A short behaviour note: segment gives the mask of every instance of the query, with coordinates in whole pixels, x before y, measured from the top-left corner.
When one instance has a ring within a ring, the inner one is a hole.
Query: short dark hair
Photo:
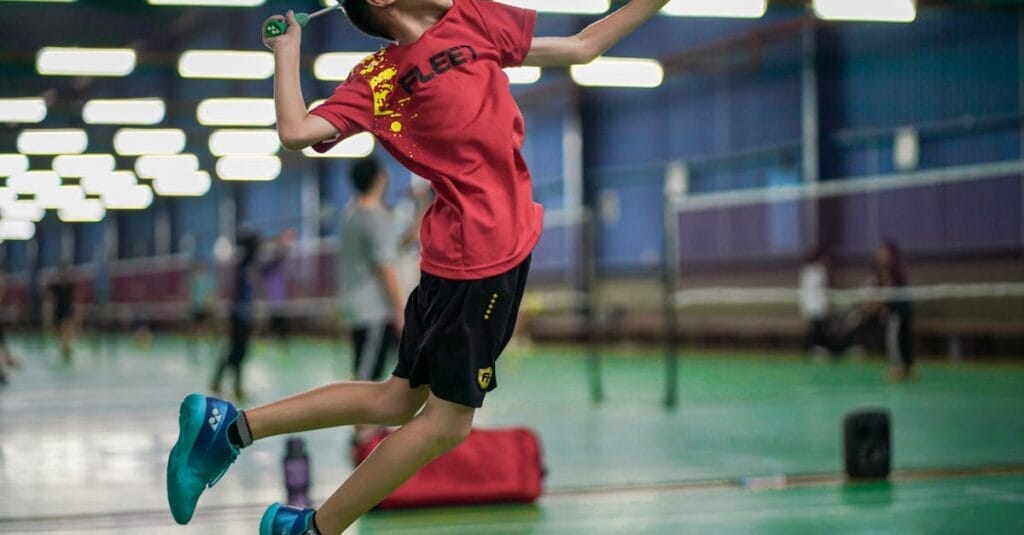
[[[358,30],[367,35],[391,41],[396,41],[386,30],[373,12],[373,8],[368,4],[366,0],[343,0],[342,6],[351,24]]]
[[[379,181],[382,170],[381,164],[375,157],[368,157],[357,160],[353,165],[351,171],[351,176],[353,185],[359,194],[365,194],[371,190]]]

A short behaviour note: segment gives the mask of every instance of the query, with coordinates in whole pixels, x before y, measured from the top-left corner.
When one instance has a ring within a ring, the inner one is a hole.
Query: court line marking
[[[722,478],[698,480],[653,483],[578,487],[559,487],[546,489],[545,496],[569,496],[614,493],[643,492],[674,490],[717,490],[734,488],[765,489],[777,489],[803,487],[871,484],[887,480],[848,480],[843,473],[811,473],[789,475],[785,474]],[[999,476],[1024,474],[1024,464],[1013,463],[1001,465],[985,465],[965,467],[916,468],[895,470],[887,481],[894,483],[946,479],[959,479],[972,477]]]
[[[584,487],[558,487],[545,489],[544,497],[558,498],[668,491],[707,491],[731,489],[746,489],[751,491],[788,489],[804,487],[832,487],[847,484],[852,485],[873,484],[885,481],[893,483],[1015,475],[1024,474],[1024,464],[1005,464],[968,467],[955,467],[906,469],[894,471],[891,478],[884,480],[849,481],[842,473],[824,473],[745,477],[741,478],[718,478],[702,480]],[[158,517],[162,521],[168,520],[168,511],[162,510],[143,510],[71,515],[42,515],[0,518],[0,528],[13,529],[21,524],[39,525],[47,523],[73,522],[77,524],[115,519],[119,521],[142,521]],[[206,521],[235,517],[242,513],[256,513],[265,509],[266,504],[237,504],[202,508],[202,518]],[[1005,492],[1011,499],[1024,501],[1024,496]],[[757,481],[770,480],[773,484],[762,486]],[[993,490],[982,486],[971,486],[978,489]]]
[[[970,495],[989,498],[998,501],[1011,503],[1024,504],[1024,494],[1017,493],[999,490],[979,485],[972,485],[967,488],[967,493]]]

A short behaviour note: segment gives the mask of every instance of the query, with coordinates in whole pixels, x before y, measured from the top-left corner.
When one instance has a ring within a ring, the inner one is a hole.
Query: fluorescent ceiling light
[[[153,189],[158,195],[165,196],[201,196],[207,193],[211,186],[211,179],[209,173],[205,171],[198,171],[188,174],[173,176],[159,176],[154,179],[152,185]]]
[[[36,170],[34,171],[28,171],[18,174],[12,176],[7,179],[7,188],[19,194],[38,194],[41,192],[57,189],[61,184],[61,178],[53,171]]]
[[[83,177],[80,183],[87,194],[92,195],[103,195],[107,192],[126,189],[133,187],[138,184],[137,177],[132,171],[121,170],[110,173]]]
[[[28,97],[24,98],[4,98],[0,99],[0,123],[38,123],[44,120],[47,114],[47,107],[44,99],[36,97]]]
[[[165,118],[166,108],[164,101],[159,98],[140,98],[138,99],[96,99],[88,101],[83,108],[82,114],[84,122],[88,124],[150,125],[160,123]]]
[[[665,14],[675,16],[704,17],[753,18],[760,18],[765,14],[767,7],[767,0],[717,0],[713,1],[703,0],[672,0],[661,10]],[[853,2],[861,0],[843,0]]]
[[[115,160],[113,156],[109,154],[82,154],[78,155],[60,155],[54,158],[52,168],[59,176],[68,178],[79,177],[83,177],[92,174],[98,174],[109,173],[114,170],[115,164]]]
[[[532,84],[537,82],[541,77],[542,72],[540,67],[525,66],[523,67],[519,67],[505,68],[504,71],[509,78],[511,84]]]
[[[97,222],[102,221],[106,214],[106,209],[103,204],[99,199],[83,199],[83,200],[62,208],[58,209],[58,216],[61,221],[68,223],[78,223]]]
[[[0,216],[5,220],[40,222],[45,216],[45,209],[40,206],[33,200],[20,200],[0,205]]]
[[[357,65],[369,56],[374,52],[332,52],[319,55],[314,62],[314,74],[317,79],[331,81],[339,81],[347,79],[354,68]]]
[[[572,66],[570,70],[571,76],[576,83],[583,86],[598,87],[622,87],[651,88],[660,86],[664,77],[663,69],[658,61],[645,58],[601,57],[588,64]]]
[[[222,180],[231,181],[269,181],[279,176],[281,169],[281,160],[276,156],[226,156],[219,159],[216,165],[216,173]]]
[[[138,177],[147,178],[154,178],[160,176],[170,176],[193,173],[198,170],[199,166],[198,158],[194,155],[190,154],[179,154],[177,155],[145,155],[141,156],[136,160],[135,167],[135,172]]]
[[[177,154],[184,150],[186,142],[185,133],[179,129],[120,129],[115,134],[113,141],[116,152],[121,155],[169,154]]]
[[[200,124],[207,126],[272,126],[276,121],[274,102],[272,98],[214,98],[201,101],[197,108],[197,118]]]
[[[318,153],[311,148],[304,149],[303,152],[306,156],[316,158],[360,158],[368,156],[373,152],[375,141],[373,135],[367,132],[364,132],[350,137],[340,142],[326,153]]]
[[[134,70],[136,63],[135,51],[131,49],[55,47],[44,47],[37,53],[36,62],[36,69],[40,75],[69,76],[126,76]]]
[[[153,198],[153,193],[151,188],[147,185],[136,185],[125,188],[111,189],[102,193],[101,196],[103,203],[107,209],[126,210],[141,210],[147,208],[152,204]]]
[[[47,209],[58,209],[70,206],[85,199],[85,193],[81,186],[75,185],[64,185],[59,187],[38,192],[35,197],[35,202],[41,207]]]
[[[4,187],[0,187],[0,207],[10,204],[17,201],[18,194],[14,190]]]
[[[611,6],[609,0],[500,0],[504,3],[523,8],[532,9],[540,12],[578,14],[601,14],[607,12]]]
[[[0,220],[0,240],[30,240],[35,234],[35,224],[30,221],[6,220]]]
[[[258,6],[263,4],[266,0],[146,0],[151,5],[176,6],[209,6],[236,7],[245,7]]]
[[[38,130],[25,130],[18,136],[17,141],[18,151],[24,154],[37,155],[78,154],[84,152],[88,145],[88,138],[85,131],[80,129],[40,129]]]
[[[826,20],[851,20],[885,22],[912,22],[916,17],[916,8],[914,0],[814,0],[813,7],[815,14],[820,18]]]
[[[29,162],[28,157],[22,154],[0,154],[0,177],[9,176],[27,171],[29,167]]]
[[[280,144],[277,132],[273,129],[251,130],[217,130],[212,133],[209,140],[209,149],[214,156],[222,156],[234,154],[269,155],[278,153],[280,149]]]
[[[178,63],[178,71],[180,76],[184,78],[243,79],[252,79],[256,80],[269,78],[274,73],[274,58],[272,53],[264,51],[201,50],[190,50],[181,54]]]

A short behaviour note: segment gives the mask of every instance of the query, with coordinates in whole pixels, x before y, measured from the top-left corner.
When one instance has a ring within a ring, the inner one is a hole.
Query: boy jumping
[[[342,0],[349,21],[363,33],[390,41],[389,45],[362,61],[326,103],[307,113],[299,78],[301,29],[289,10],[286,34],[263,40],[275,53],[275,99],[279,137],[286,149],[297,150],[310,146],[321,153],[351,135],[369,130],[400,163],[431,182],[437,196],[421,224],[422,279],[406,303],[398,364],[387,381],[335,383],[244,412],[225,401],[196,394],[186,397],[179,410],[179,438],[170,454],[167,477],[168,500],[176,522],[189,522],[201,493],[221,478],[242,448],[269,436],[361,423],[401,427],[382,442],[318,510],[271,505],[260,522],[260,534],[339,534],[427,463],[461,443],[469,433],[475,410],[498,384],[495,363],[513,331],[528,272],[531,252],[540,236],[544,209],[532,200],[531,179],[520,151],[526,129],[502,68],[521,65],[561,66],[591,62],[659,11],[668,0],[635,0],[571,37],[533,37],[537,13],[486,0]]]

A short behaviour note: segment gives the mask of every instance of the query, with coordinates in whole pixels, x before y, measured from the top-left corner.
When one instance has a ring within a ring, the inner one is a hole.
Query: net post
[[[676,294],[679,288],[680,255],[679,250],[679,225],[675,201],[685,194],[688,184],[688,170],[684,161],[676,160],[669,163],[666,169],[664,186],[665,190],[663,211],[664,237],[664,250],[662,268],[663,321],[664,325],[663,332],[665,351],[665,381],[664,404],[666,408],[672,409],[676,407],[678,402],[678,322],[676,300]]]
[[[581,304],[584,318],[584,327],[588,351],[588,384],[592,403],[598,404],[604,401],[604,390],[602,370],[602,359],[597,321],[596,272],[596,222],[592,211],[584,207],[580,213],[581,219],[580,246],[580,289],[585,297]]]

